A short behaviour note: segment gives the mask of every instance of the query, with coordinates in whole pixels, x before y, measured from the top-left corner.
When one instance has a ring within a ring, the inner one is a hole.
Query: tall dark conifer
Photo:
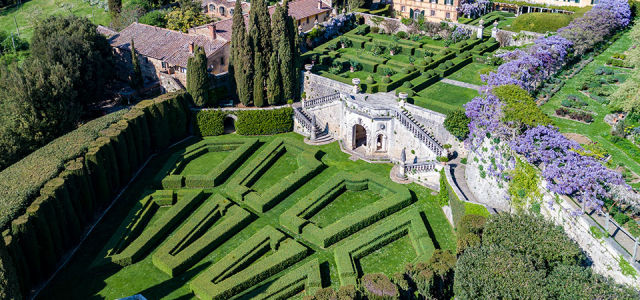
[[[231,61],[232,71],[236,84],[236,89],[238,97],[241,103],[247,105],[251,102],[253,93],[253,51],[246,28],[242,8],[240,1],[236,1],[232,24]]]
[[[294,100],[295,98],[295,81],[293,67],[294,69],[293,52],[293,40],[296,32],[293,18],[290,17],[288,11],[288,1],[285,1],[278,16],[282,23],[283,29],[282,37],[279,41],[278,51],[280,59],[280,69],[283,86],[283,96],[285,101]]]
[[[187,72],[187,91],[191,96],[195,105],[201,107],[208,103],[208,93],[209,81],[207,69],[207,60],[205,52],[202,47],[197,46],[194,50],[194,56],[188,59]]]
[[[130,80],[130,84],[133,89],[137,90],[142,88],[144,83],[142,73],[134,43],[133,38],[131,41],[131,55],[133,72]]]
[[[279,64],[277,52],[273,52],[271,56],[269,64],[271,72],[270,71],[267,86],[267,93],[269,105],[276,105],[282,103],[282,82],[279,69]]]
[[[271,19],[270,19],[267,6],[264,0],[255,0],[252,3],[249,19],[249,33],[254,55],[253,97],[254,105],[259,106],[264,106],[266,99],[265,82],[266,76],[269,72],[269,56],[272,51],[271,40]]]

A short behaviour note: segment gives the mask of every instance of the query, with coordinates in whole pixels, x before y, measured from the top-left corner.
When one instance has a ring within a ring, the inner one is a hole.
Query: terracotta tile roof
[[[289,2],[289,15],[293,17],[297,20],[303,19],[318,14],[332,10],[331,7],[325,3],[323,3],[319,0],[298,0],[296,1]],[[276,8],[274,7],[269,7],[270,13]],[[318,3],[321,2],[321,8],[318,8]]]
[[[134,39],[136,50],[142,55],[160,60],[176,66],[186,67],[188,58],[192,56],[189,50],[189,45],[191,42],[204,48],[206,55],[210,56],[223,47],[227,42],[219,39],[215,40],[203,35],[189,34],[138,23],[133,23],[109,39],[111,46],[129,50],[131,40]]]
[[[112,37],[117,34],[118,34],[118,32],[108,27],[100,25],[98,25],[96,31],[97,29],[97,32],[103,35],[108,39]]]
[[[322,3],[321,9],[318,9],[318,0],[296,0],[298,1],[289,2],[289,15],[297,19],[298,20],[331,10],[331,7],[324,3]],[[218,36],[228,41],[231,41],[233,19],[231,17],[230,19],[222,20],[214,23],[216,27],[216,32]],[[245,23],[248,27],[248,13],[243,8]],[[275,10],[275,6],[269,6],[269,12],[270,16]],[[204,28],[206,25],[195,27],[198,28]]]

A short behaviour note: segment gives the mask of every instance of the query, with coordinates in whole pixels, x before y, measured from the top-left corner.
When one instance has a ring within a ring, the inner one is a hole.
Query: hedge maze
[[[255,159],[248,163],[245,167],[235,178],[231,180],[227,187],[227,192],[234,200],[243,202],[255,211],[262,213],[268,210],[302,184],[321,171],[323,164],[317,159],[318,151],[305,151],[301,143],[285,139],[276,139],[264,148]],[[280,158],[286,154],[290,154],[296,157],[298,168],[287,176],[279,180],[269,188],[263,191],[257,191],[251,188],[266,171],[271,166]]]
[[[480,39],[474,38],[463,40],[447,46],[440,40],[434,40],[426,36],[412,39],[401,39],[394,36],[370,32],[368,25],[362,25],[339,37],[334,39],[304,54],[303,58],[306,63],[314,63],[314,71],[328,78],[351,84],[351,78],[361,78],[360,90],[370,93],[387,92],[395,90],[407,92],[410,97],[465,66],[486,53],[493,51],[499,47],[499,43],[493,38],[486,38]]]
[[[386,187],[381,183],[374,180],[372,176],[341,173],[335,176],[300,201],[280,216],[280,224],[289,230],[298,234],[315,245],[325,248],[371,224],[397,211],[410,204],[412,200],[409,191],[405,188],[392,186]],[[322,228],[309,219],[345,191],[362,191],[369,190],[387,190],[390,195],[343,217],[328,226]]]
[[[315,147],[306,145],[295,135],[258,138],[223,136],[198,140],[192,139],[163,156],[155,165],[154,171],[147,176],[148,182],[114,225],[91,261],[79,267],[85,272],[98,273],[110,272],[117,278],[122,274],[124,283],[115,287],[108,287],[107,297],[140,293],[155,298],[174,298],[180,295],[154,294],[147,290],[136,288],[131,278],[170,278],[166,287],[202,299],[291,299],[313,294],[323,287],[357,283],[363,272],[359,261],[375,251],[399,251],[387,246],[398,239],[410,238],[410,252],[405,248],[396,254],[406,256],[406,262],[429,259],[435,248],[427,229],[430,225],[422,214],[425,200],[418,200],[407,187],[393,183],[387,178],[388,171],[383,175],[341,168],[341,164],[354,164],[341,153],[326,154],[325,150],[337,145]],[[61,212],[92,209],[82,199],[63,189],[56,180],[45,186],[50,195],[66,199],[57,206],[43,206],[62,219],[60,229],[33,238],[53,251],[61,248],[73,238],[65,230],[84,220],[61,214]],[[209,165],[198,157],[223,151],[226,156]],[[42,260],[27,267],[34,270],[51,267],[52,261]],[[206,179],[193,180],[196,172],[205,172]],[[15,221],[16,231],[25,221],[28,215]],[[97,278],[101,282],[109,284],[114,280]],[[75,170],[70,164],[70,179]],[[323,223],[316,217],[325,214]],[[48,203],[36,200],[35,205]],[[153,287],[164,285],[155,281]]]

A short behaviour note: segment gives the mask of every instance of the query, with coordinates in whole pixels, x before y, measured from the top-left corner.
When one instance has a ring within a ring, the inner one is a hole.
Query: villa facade
[[[396,12],[396,15],[405,18],[417,19],[422,17],[426,20],[435,22],[444,20],[451,21],[457,21],[458,13],[459,0],[394,0],[391,2],[393,10]]]

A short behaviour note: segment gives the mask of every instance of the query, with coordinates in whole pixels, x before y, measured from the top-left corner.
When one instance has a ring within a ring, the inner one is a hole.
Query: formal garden
[[[360,80],[360,90],[367,93],[386,92],[406,92],[413,103],[439,112],[446,113],[461,106],[478,94],[476,90],[439,82],[443,78],[451,76],[463,82],[474,84],[480,84],[480,78],[466,72],[470,70],[477,71],[490,65],[482,63],[487,61],[486,57],[500,46],[493,38],[474,39],[475,33],[461,28],[452,29],[446,25],[434,23],[433,34],[408,34],[402,30],[392,35],[383,32],[390,30],[385,27],[371,27],[367,25],[361,25],[341,36],[327,42],[304,54],[303,60],[314,65],[312,72],[350,85],[354,77]],[[442,90],[447,90],[450,98],[443,98]],[[473,65],[468,69],[463,69],[468,65]]]
[[[435,251],[456,249],[456,239],[452,228],[440,208],[439,197],[426,188],[413,184],[406,186],[395,184],[389,178],[390,166],[349,160],[335,143],[319,147],[304,145],[301,136],[289,133],[271,136],[249,137],[234,135],[188,139],[154,158],[124,193],[116,206],[104,218],[67,267],[41,296],[45,298],[86,298],[96,295],[110,299],[140,293],[151,299],[191,298],[193,294],[202,299],[224,299],[234,296],[281,299],[312,294],[323,287],[355,286],[364,275],[379,273],[390,275],[403,271],[407,263],[428,262]]]

